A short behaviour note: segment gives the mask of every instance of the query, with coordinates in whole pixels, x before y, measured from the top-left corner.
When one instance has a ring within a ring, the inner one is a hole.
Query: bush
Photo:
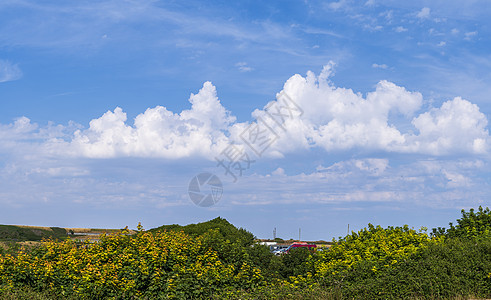
[[[279,271],[283,278],[288,278],[292,276],[306,275],[309,273],[311,274],[315,272],[314,265],[314,256],[307,248],[299,247],[290,250],[289,253],[282,256],[283,268]]]
[[[268,276],[272,276],[271,271],[275,271],[270,269],[271,261],[276,257],[270,251],[268,246],[257,244],[252,245],[254,246],[247,247],[245,248],[247,252],[250,263],[264,272],[262,273],[268,274]]]
[[[348,298],[357,298],[362,294],[364,298],[377,299],[407,299],[412,298],[435,299],[441,298],[448,299],[471,296],[488,299],[491,295],[491,241],[481,241],[477,243],[453,239],[444,243],[436,243],[430,244],[417,255],[412,255],[382,272],[371,272],[372,264],[368,262],[359,263],[339,282],[335,276],[329,277],[329,283],[331,287],[337,286],[342,292],[342,296]]]
[[[424,231],[424,228],[418,232],[410,228],[406,225],[402,227],[395,227],[389,226],[387,229],[369,224],[368,229],[365,228],[358,232],[341,239],[330,247],[329,251],[324,251],[319,254],[319,259],[315,265],[316,275],[320,277],[331,275],[343,276],[359,263],[363,263],[371,266],[371,272],[378,272],[414,254],[432,242],[441,242],[441,239],[436,238],[432,241]]]
[[[229,240],[233,243],[238,243],[244,246],[251,246],[254,242],[254,235],[246,230],[242,228],[237,228],[225,219],[218,217],[214,219],[206,222],[195,224],[190,224],[185,226],[181,226],[176,224],[172,225],[166,225],[156,228],[150,230],[151,232],[166,231],[182,231],[187,234],[195,237],[200,236],[211,230],[217,230],[219,235],[225,240]]]
[[[225,287],[248,289],[258,285],[263,279],[260,270],[245,261],[240,250],[236,254],[227,244],[215,245],[219,252],[209,245],[210,236],[192,237],[181,232],[140,232],[135,238],[119,234],[103,236],[99,243],[92,244],[88,243],[77,244],[71,241],[60,242],[48,241],[38,248],[28,253],[21,251],[15,256],[9,254],[0,256],[0,291],[6,292],[25,287],[30,287],[36,291],[46,291],[55,293],[59,296],[73,296],[89,298],[116,298],[141,297],[156,298],[160,297],[181,298],[190,298],[209,297]]]
[[[386,299],[423,299],[471,297],[491,298],[491,248],[489,210],[480,207],[478,211],[462,212],[463,216],[449,229],[434,230],[433,237],[429,237],[423,229],[416,231],[406,226],[384,228],[372,225],[335,242],[328,251],[310,252],[304,248],[296,248],[281,256],[273,256],[265,246],[250,243],[251,234],[244,230],[236,228],[225,220],[219,218],[202,225],[177,227],[169,231],[162,229],[146,232],[140,227],[137,235],[130,236],[123,234],[103,235],[98,243],[48,240],[36,247],[26,248],[10,241],[0,252],[0,299],[65,299],[84,298],[111,299],[134,298],[161,299],[165,298],[192,299],[200,298],[261,299],[339,299],[343,298]],[[186,228],[187,233],[176,229]]]
[[[453,223],[449,223],[450,228],[446,230],[440,227],[436,229],[433,229],[433,236],[446,236],[450,238],[491,238],[491,211],[487,206],[484,210],[480,205],[476,214],[472,208],[467,213],[463,208],[461,212],[463,216],[457,220],[457,226],[453,226]]]

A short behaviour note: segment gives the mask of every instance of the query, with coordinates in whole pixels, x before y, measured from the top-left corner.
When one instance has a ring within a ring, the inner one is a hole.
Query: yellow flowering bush
[[[134,237],[123,234],[103,235],[98,243],[87,242],[77,243],[70,240],[60,242],[51,240],[46,241],[39,247],[28,252],[22,251],[15,254],[0,254],[0,291],[28,285],[38,290],[51,290],[59,295],[74,295],[84,298],[158,297],[173,298],[186,298],[209,297],[225,286],[233,286],[246,289],[259,284],[263,279],[260,270],[252,266],[239,256],[233,263],[225,259],[206,242],[206,237],[192,237],[181,232],[159,232],[153,233],[141,231]]]
[[[372,272],[376,272],[382,268],[390,266],[416,253],[428,245],[428,243],[435,243],[442,242],[443,238],[431,238],[425,233],[426,229],[422,228],[419,232],[410,228],[406,225],[402,227],[395,227],[389,226],[387,229],[369,224],[368,227],[361,230],[357,233],[354,232],[336,243],[328,251],[320,253],[318,261],[315,264],[316,273],[320,276],[331,275],[335,275],[341,272],[349,270],[360,262],[368,262],[373,264]]]
[[[103,235],[97,243],[47,240],[35,248],[23,248],[17,243],[14,248],[0,250],[0,299],[28,299],[37,294],[37,299],[49,298],[116,299],[194,299],[198,298],[233,299],[295,299],[299,298],[318,299],[344,298],[351,299],[398,299],[419,298],[424,299],[469,297],[491,298],[491,240],[489,236],[491,221],[489,208],[481,209],[477,212],[464,213],[455,228],[434,230],[431,238],[424,228],[417,231],[406,226],[384,228],[369,224],[367,228],[334,242],[329,250],[311,252],[304,248],[297,248],[282,256],[274,256],[267,247],[253,243],[248,232],[242,229],[238,230],[225,220],[219,218],[205,223],[185,226],[171,225],[145,232],[140,225],[136,235],[130,237],[127,232],[111,235]]]

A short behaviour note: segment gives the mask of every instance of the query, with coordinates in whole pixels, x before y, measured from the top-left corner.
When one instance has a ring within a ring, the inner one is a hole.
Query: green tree
[[[450,222],[450,227],[447,233],[448,237],[458,237],[475,238],[481,236],[485,236],[489,237],[491,232],[491,211],[487,206],[484,210],[480,205],[476,213],[472,207],[467,213],[463,208],[461,212],[463,216],[457,220],[457,226],[453,226]]]
[[[299,247],[297,248],[290,249],[289,253],[282,255],[283,268],[280,272],[283,278],[287,278],[291,276],[305,275],[308,273],[314,273],[313,260],[313,254],[305,247]]]

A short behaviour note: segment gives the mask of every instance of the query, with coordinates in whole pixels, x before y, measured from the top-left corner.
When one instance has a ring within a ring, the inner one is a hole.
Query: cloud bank
[[[90,121],[88,128],[76,123],[39,125],[22,116],[9,124],[0,124],[0,203],[9,207],[22,207],[37,203],[72,205],[89,204],[95,207],[110,207],[115,203],[132,207],[146,203],[152,207],[192,206],[185,191],[190,178],[200,171],[216,172],[222,179],[231,181],[214,160],[230,143],[241,143],[241,134],[248,128],[253,128],[267,113],[267,108],[281,100],[280,94],[287,94],[304,113],[294,118],[286,118],[277,140],[264,152],[262,160],[285,157],[269,163],[255,165],[240,178],[240,184],[227,184],[227,200],[220,204],[225,208],[231,205],[326,205],[363,207],[372,203],[394,207],[414,204],[433,207],[465,207],[485,202],[489,193],[489,142],[488,121],[477,105],[458,97],[444,102],[436,107],[430,107],[421,94],[387,81],[381,81],[366,95],[332,84],[332,64],[328,64],[320,74],[294,75],[286,81],[277,99],[254,111],[250,122],[240,122],[220,103],[215,86],[206,81],[200,91],[189,96],[190,107],[176,114],[163,106],[151,107],[130,121],[122,108],[115,108]],[[326,153],[319,163],[311,158],[311,153]],[[292,163],[287,155],[298,155],[298,162]],[[342,158],[335,160],[335,155],[328,159],[331,153],[341,154]]]
[[[424,102],[421,93],[409,91],[393,83],[383,80],[378,83],[374,91],[364,96],[349,89],[334,86],[329,79],[332,74],[332,65],[327,65],[318,77],[310,71],[305,78],[295,74],[285,83],[283,91],[292,97],[305,112],[302,118],[286,124],[290,138],[279,140],[278,149],[306,148],[319,147],[327,151],[336,150],[348,150],[361,147],[366,150],[435,155],[447,155],[459,153],[484,154],[489,150],[490,137],[487,128],[488,121],[477,105],[458,97],[444,102],[441,106],[421,112]]]
[[[444,208],[472,207],[486,202],[490,187],[485,184],[485,179],[478,177],[489,168],[488,163],[474,159],[464,159],[451,161],[443,160],[428,159],[409,161],[399,164],[388,159],[372,158],[342,160],[326,167],[319,165],[315,172],[287,175],[281,167],[265,176],[251,176],[244,178],[246,189],[241,189],[237,187],[232,196],[232,204],[239,205],[305,204],[311,203],[345,205],[352,208],[363,203],[382,203],[396,207],[410,203],[424,206]]]
[[[331,80],[333,63],[325,66],[319,76],[310,71],[304,76],[296,74],[287,80],[281,92],[287,95],[304,111],[298,118],[288,119],[283,123],[285,130],[265,154],[273,156],[281,156],[317,148],[327,151],[343,151],[361,149],[365,151],[376,151],[433,155],[476,154],[488,154],[490,142],[487,119],[477,105],[459,97],[446,101],[441,106],[423,110],[424,99],[420,92],[413,92],[386,80],[380,81],[372,92],[363,95],[346,88],[334,86]],[[19,118],[12,124],[0,126],[0,137],[3,149],[35,145],[39,151],[47,155],[98,158],[133,157],[157,157],[171,159],[199,157],[211,159],[223,150],[228,144],[241,142],[240,136],[248,126],[258,121],[236,122],[236,118],[219,102],[216,89],[211,82],[205,82],[197,94],[191,94],[189,100],[191,107],[178,113],[171,112],[162,106],[147,109],[130,122],[121,107],[105,113],[99,118],[91,120],[88,128],[83,129],[78,124],[38,126],[25,117]],[[265,114],[266,107],[280,100],[274,100],[261,109],[256,109],[251,115],[258,119]]]

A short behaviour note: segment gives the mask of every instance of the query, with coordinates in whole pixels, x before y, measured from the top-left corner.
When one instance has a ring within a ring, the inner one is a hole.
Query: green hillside
[[[0,225],[0,241],[39,241],[45,238],[63,239],[67,237],[67,233],[64,228],[54,227],[37,227],[27,226],[5,225]]]
[[[149,230],[150,232],[167,231],[182,231],[187,234],[193,236],[199,236],[211,230],[217,230],[219,234],[224,240],[228,240],[233,243],[238,242],[244,245],[249,245],[253,244],[254,240],[254,235],[246,230],[242,228],[238,228],[233,225],[223,218],[218,217],[209,221],[195,224],[191,224],[183,226],[176,224],[169,225],[165,225]]]

